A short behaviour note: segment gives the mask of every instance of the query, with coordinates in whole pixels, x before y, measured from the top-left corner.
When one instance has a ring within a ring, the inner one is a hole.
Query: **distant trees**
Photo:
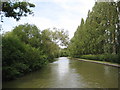
[[[58,41],[56,40],[60,37],[59,36],[55,34],[59,33],[63,38],[66,41],[68,37],[66,36],[68,35],[63,32],[62,34],[61,31],[52,31],[48,29],[41,31],[34,25],[26,24],[25,25],[21,25],[17,26],[13,29],[13,31],[6,33],[2,36],[2,64],[3,80],[9,80],[14,79],[27,73],[41,68],[49,62],[55,61],[54,60],[54,58],[59,56],[59,51],[60,47],[59,46],[54,40]],[[63,43],[62,40],[61,43]]]
[[[69,56],[69,50],[68,52],[67,48],[63,48],[59,50],[60,55],[59,53],[60,57],[65,57]]]
[[[64,32],[64,30],[56,29],[58,28],[53,28],[53,30],[48,29],[44,30],[41,32],[42,36],[42,46],[40,47],[44,48],[45,52],[45,54],[46,52],[49,57],[50,58],[55,57],[59,57],[60,51],[59,53],[60,49],[60,46],[68,46],[69,38],[68,37],[68,33]],[[45,49],[48,48],[49,47],[49,49]]]
[[[117,56],[120,52],[119,50],[120,46],[120,38],[119,40],[120,35],[119,18],[120,11],[119,7],[120,8],[119,4],[120,2],[96,2],[92,10],[93,11],[89,11],[88,14],[86,21],[85,22],[82,18],[80,26],[78,26],[77,31],[75,33],[73,38],[72,38],[68,48],[69,48],[70,55],[74,57],[80,57],[81,55],[94,54],[117,54]]]

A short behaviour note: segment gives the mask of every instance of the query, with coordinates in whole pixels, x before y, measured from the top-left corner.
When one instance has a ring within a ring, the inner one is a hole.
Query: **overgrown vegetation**
[[[60,48],[57,42],[60,38],[61,40],[61,45],[66,45],[68,40],[68,36],[63,30],[59,30],[59,32],[57,29],[53,31],[52,31],[48,29],[41,31],[34,25],[26,24],[25,25],[21,25],[17,26],[10,32],[6,33],[3,35],[2,36],[2,69],[3,81],[8,80],[14,79],[18,77],[22,76],[27,73],[33,71],[34,71],[41,68],[48,63],[54,61],[54,57],[55,58],[59,56],[59,50]]]
[[[112,1],[108,2],[96,2],[92,10],[88,12],[88,15],[86,20],[82,19],[81,22],[80,27],[79,25],[75,33],[73,38],[72,38],[68,47],[70,56],[75,57],[81,58],[90,59],[98,60],[111,62],[120,63],[120,28],[120,16],[119,18],[120,10],[120,1],[116,2],[111,2]]]

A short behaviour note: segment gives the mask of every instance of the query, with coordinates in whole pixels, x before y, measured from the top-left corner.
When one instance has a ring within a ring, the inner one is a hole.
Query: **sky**
[[[69,33],[69,37],[72,38],[78,26],[79,24],[80,26],[81,18],[82,18],[86,19],[88,11],[88,10],[92,10],[93,5],[94,7],[95,0],[64,0],[26,0],[28,1],[34,4],[35,4],[36,7],[32,9],[34,13],[34,16],[30,15],[26,17],[22,17],[20,21],[16,21],[16,20],[12,18],[8,18],[4,17],[3,19],[2,28],[3,28],[2,32],[5,32],[10,31],[16,26],[20,24],[26,24],[24,23],[34,24],[41,30],[48,29],[46,28],[51,28],[55,27],[61,29],[67,30]]]

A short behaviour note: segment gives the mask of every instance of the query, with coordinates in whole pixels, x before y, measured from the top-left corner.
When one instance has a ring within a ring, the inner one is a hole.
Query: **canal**
[[[56,60],[58,61],[53,61],[55,62],[49,64],[40,70],[39,70],[35,72],[30,73],[16,80],[11,81],[3,83],[3,88],[118,88],[118,68],[110,66],[108,66],[100,64],[92,63],[88,62],[84,62],[72,59],[68,59],[67,57],[61,57]]]

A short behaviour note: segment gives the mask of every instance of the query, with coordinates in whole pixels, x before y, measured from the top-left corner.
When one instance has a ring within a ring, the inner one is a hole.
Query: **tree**
[[[35,25],[25,24],[26,25],[21,25],[17,26],[13,29],[13,33],[15,33],[20,39],[22,41],[27,44],[29,44],[33,47],[37,48],[40,47],[41,39],[40,31]]]
[[[117,51],[119,54],[120,57],[120,1],[118,0],[117,3],[116,8],[117,6],[118,18],[117,28],[118,34],[118,38],[117,36],[118,40],[118,45],[117,43],[118,46]]]
[[[119,1],[117,2],[96,2],[92,10],[93,11],[89,11],[88,14],[86,21],[84,23],[84,20],[81,20],[81,24],[78,27],[75,33],[73,38],[72,38],[68,47],[69,51],[70,51],[70,55],[72,55],[74,57],[80,57],[82,55],[90,54],[94,55],[103,54],[111,54],[108,56],[112,55],[117,56],[119,53],[120,42],[120,38],[119,15],[120,11],[119,6]],[[119,61],[114,61],[117,62]]]
[[[12,31],[7,33],[5,33],[2,37],[2,42],[3,40],[2,47],[2,67],[3,77],[3,81],[5,80],[9,80],[14,79],[27,73],[31,71],[33,71],[41,68],[48,63],[47,57],[43,52],[42,54],[42,50],[38,47],[39,41],[36,40],[40,37],[37,37],[41,34],[37,33],[37,29],[38,30],[35,26],[31,25],[21,25],[17,27]],[[37,41],[36,44],[31,43],[31,38],[34,38],[35,41]],[[23,40],[22,39],[24,38],[23,37],[27,39]],[[21,36],[18,35],[22,34],[21,35]],[[31,34],[32,36],[32,37],[30,36]],[[29,40],[30,42],[27,41]]]
[[[53,59],[54,57],[58,57],[59,55],[60,46],[62,45],[63,46],[67,46],[68,44],[68,34],[62,30],[57,30],[57,28],[55,29],[54,27],[54,30],[46,29],[41,32],[42,39],[41,43],[42,41],[42,47],[44,51],[44,53],[46,53],[49,57],[49,58]]]
[[[27,16],[29,14],[33,14],[32,10],[29,8],[35,7],[35,5],[31,3],[27,2],[23,2],[17,1],[19,2],[15,1],[14,2],[10,0],[6,1],[8,2],[0,2],[1,7],[2,5],[2,10],[0,10],[1,11],[2,11],[5,17],[13,17],[13,18],[17,20],[15,21],[21,20],[19,19],[23,16]]]
[[[68,31],[66,31],[63,29],[61,29],[53,28],[52,33],[52,41],[59,45],[60,46],[66,46],[67,48],[69,41],[69,36],[68,38],[69,34],[68,36]]]
[[[47,29],[45,31],[44,29],[41,33],[42,40],[41,43],[43,45],[41,45],[44,55],[45,53],[48,57],[49,61],[53,61],[54,57],[57,57],[58,55],[59,49],[58,45],[53,42],[52,41],[52,36],[51,38],[52,32]]]

